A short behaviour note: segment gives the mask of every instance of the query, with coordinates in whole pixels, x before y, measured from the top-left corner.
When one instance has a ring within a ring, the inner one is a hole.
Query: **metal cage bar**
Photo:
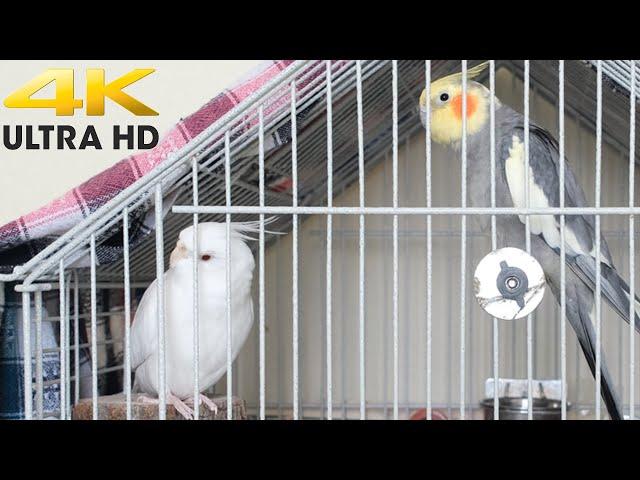
[[[496,208],[496,185],[495,181],[496,165],[496,159],[495,150],[496,144],[495,107],[495,60],[491,60],[489,65],[490,71],[490,178],[491,200],[490,207]],[[499,326],[497,317],[492,317],[493,361],[493,375],[494,381],[493,404],[493,416],[495,420],[499,420],[499,337]],[[491,214],[491,247],[494,252],[497,248],[497,239],[496,216]]]
[[[231,267],[231,251],[230,247],[231,233],[231,214],[227,213],[225,217],[226,225],[225,252],[225,281],[226,285],[225,289],[226,305],[225,313],[226,317],[226,362],[227,366],[226,375],[227,380],[226,384],[227,390],[226,394],[227,406],[227,420],[233,420],[232,397],[233,386],[232,353],[232,324],[231,320],[232,316]],[[225,177],[226,203],[227,207],[231,207],[231,159],[229,143],[230,140],[229,131],[225,131]]]
[[[97,361],[98,357],[97,342],[97,306],[96,277],[96,266],[97,262],[96,255],[96,240],[95,235],[91,235],[90,240],[90,261],[91,289],[90,293],[91,311],[91,355],[92,387],[92,416],[94,420],[98,419],[98,365]],[[78,377],[78,371],[75,376]]]
[[[71,336],[70,332],[71,328],[70,320],[71,312],[71,277],[69,277],[66,283],[65,291],[66,299],[65,320],[66,324],[65,333],[66,335],[64,340],[67,350],[65,357],[66,379],[66,418],[71,421],[72,415],[71,388],[71,361],[70,357],[71,341]]]
[[[42,420],[44,412],[43,408],[44,400],[43,369],[43,359],[42,330],[42,318],[43,314],[42,297],[42,292],[37,290],[34,294],[36,321],[36,328],[35,345],[36,351],[35,368],[36,390],[36,411],[37,419]]]
[[[630,60],[631,72],[629,114],[630,121],[629,136],[629,207],[634,208],[635,184],[635,161],[634,157],[635,149],[636,102],[636,60]],[[629,369],[629,419],[635,420],[635,320],[629,320],[629,350],[630,354]],[[629,292],[635,292],[635,216],[629,215]],[[635,301],[629,301],[629,319],[635,319]]]
[[[158,349],[157,368],[157,372],[158,397],[159,401],[158,410],[158,418],[162,420],[166,419],[166,408],[167,404],[165,350],[166,345],[165,332],[165,297],[164,274],[163,209],[162,184],[157,184],[155,188],[155,222],[156,262],[156,275],[157,280],[156,289],[157,333],[158,331],[157,342]]]
[[[193,312],[193,384],[194,414],[194,420],[198,420],[200,411],[199,404],[200,387],[199,383],[200,371],[199,365],[200,349],[200,329],[199,306],[199,270],[198,266],[199,248],[199,231],[198,226],[199,220],[199,216],[196,212],[193,216],[193,250],[194,254],[192,263],[193,267],[192,271],[193,283],[193,302],[192,306]],[[192,196],[194,205],[199,205],[198,174],[198,165],[195,158],[192,163]]]
[[[293,237],[292,242],[292,354],[293,358],[292,375],[293,415],[294,420],[298,420],[300,415],[299,398],[299,325],[298,258],[298,214],[294,213],[292,219],[292,233]],[[292,208],[295,212],[298,208],[298,181],[297,158],[297,120],[296,97],[296,84],[294,80],[291,84],[291,141],[292,145],[291,150],[292,200]]]
[[[80,369],[80,351],[79,346],[80,342],[79,317],[79,291],[77,270],[73,269],[73,276],[74,283],[73,292],[74,327],[74,369],[75,377],[74,402],[78,403],[80,396],[80,388],[79,375],[78,373]]]
[[[284,206],[267,206],[262,209],[256,206],[206,206],[176,205],[172,207],[173,213],[190,214],[194,212],[202,214],[258,214],[262,212],[269,215],[290,215],[294,214],[303,215],[360,215],[418,215],[459,216],[516,215],[520,216],[543,215],[640,215],[640,207],[566,207],[562,208],[554,207],[541,208],[537,207],[524,208],[508,207],[468,207],[464,208],[454,207],[366,207],[362,209],[358,207],[322,207],[300,206],[295,208]]]
[[[327,404],[327,420],[331,420],[333,416],[333,377],[332,358],[333,354],[332,343],[332,263],[333,242],[332,235],[333,228],[332,215],[328,214],[326,218],[327,229],[326,246],[326,360]],[[332,109],[333,105],[332,88],[332,84],[331,61],[326,61],[326,101],[327,119],[326,123],[327,147],[327,205],[330,209],[333,205],[333,116]]]
[[[125,332],[124,347],[124,373],[123,377],[126,407],[125,415],[127,420],[131,420],[132,416],[132,403],[131,392],[132,388],[131,379],[131,345],[130,338],[131,316],[131,295],[129,237],[129,211],[126,206],[123,212],[123,246],[124,268],[124,305],[125,323],[124,328]]]
[[[566,268],[565,261],[566,257],[565,234],[565,216],[563,213],[560,217],[560,274],[561,278],[560,282],[561,308],[560,316],[561,346],[561,419],[566,421],[567,409],[567,383],[566,379],[567,375],[566,324]],[[565,128],[564,107],[565,103],[564,96],[565,92],[564,83],[564,61],[561,60],[559,64],[559,117],[558,121],[559,125],[559,207],[564,209],[565,203]]]
[[[530,98],[530,61],[525,59],[524,64],[524,153],[525,163],[524,174],[525,196],[525,207],[530,207],[530,189],[530,110],[529,104]],[[526,316],[526,332],[527,340],[526,344],[527,372],[527,414],[528,420],[533,420],[533,356],[532,313]],[[531,255],[531,237],[530,216],[525,216],[525,248],[527,253]]]
[[[366,419],[366,352],[365,347],[366,343],[365,304],[365,216],[360,214],[359,219],[359,316],[359,385],[360,407],[360,420]],[[358,169],[359,203],[360,208],[364,208],[365,204],[365,173],[364,150],[363,102],[362,97],[363,90],[362,83],[362,71],[361,60],[356,61],[357,77],[356,83],[357,91],[358,153]]]
[[[22,294],[23,337],[23,347],[24,369],[23,375],[24,387],[24,415],[27,420],[32,419],[33,400],[32,391],[32,365],[31,342],[31,305],[29,292],[25,291]]]
[[[259,218],[260,222],[259,237],[259,401],[260,405],[259,418],[265,420],[266,404],[266,356],[265,333],[265,238],[264,222],[265,220],[264,214],[260,214]],[[265,166],[264,137],[264,113],[262,104],[259,109],[259,202],[261,207],[265,207],[265,184],[264,186]]]
[[[393,329],[393,419],[397,421],[399,413],[399,312],[399,286],[398,271],[399,267],[398,262],[398,215],[393,215]],[[392,94],[393,98],[392,115],[392,163],[393,168],[392,175],[393,186],[392,184],[393,205],[394,209],[398,207],[398,75],[397,60],[392,61]]]
[[[59,328],[60,338],[60,381],[60,419],[63,420],[66,418],[67,402],[67,358],[68,353],[67,334],[67,307],[66,292],[65,271],[64,260],[60,260],[59,269],[59,297],[60,313],[61,319]]]
[[[462,214],[460,219],[461,225],[460,262],[460,345],[459,350],[460,372],[460,405],[459,409],[460,419],[465,419],[465,402],[466,398],[465,394],[466,334],[466,260],[467,256],[466,233],[467,228],[466,219],[466,214]],[[461,147],[461,208],[466,210],[467,200],[467,99],[467,60],[462,60],[462,124]]]
[[[433,326],[433,312],[432,308],[433,288],[433,262],[432,255],[433,251],[432,238],[433,233],[432,224],[432,215],[426,215],[426,287],[427,291],[426,306],[426,347],[427,351],[426,366],[426,405],[425,420],[432,420],[433,373],[432,369],[433,357],[432,348]],[[431,132],[431,77],[432,69],[431,60],[425,61],[425,163],[425,188],[426,204],[427,208],[432,208],[432,155]]]
[[[595,262],[596,266],[595,283],[595,305],[596,327],[596,347],[595,386],[596,420],[601,420],[601,379],[602,375],[601,368],[601,268],[601,241],[600,237],[601,223],[600,215],[596,212],[595,219]],[[595,207],[597,211],[600,206],[602,144],[602,72],[601,61],[597,61],[597,100],[596,121],[597,125],[596,130],[596,158],[595,191]]]

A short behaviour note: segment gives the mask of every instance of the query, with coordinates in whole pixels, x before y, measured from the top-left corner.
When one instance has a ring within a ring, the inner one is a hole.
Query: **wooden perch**
[[[98,420],[126,420],[126,404],[124,392],[114,395],[98,397]],[[150,403],[143,403],[139,398],[140,394],[132,394],[132,420],[158,420],[158,404]],[[208,397],[219,407],[214,419],[214,414],[204,405],[200,405],[200,420],[223,420],[227,418],[227,407],[226,396],[221,397]],[[74,405],[71,419],[78,420],[91,420],[93,412],[92,398],[84,398]],[[247,419],[245,401],[237,397],[232,397],[233,420],[243,420]],[[181,414],[171,405],[166,406],[166,420],[184,420]]]

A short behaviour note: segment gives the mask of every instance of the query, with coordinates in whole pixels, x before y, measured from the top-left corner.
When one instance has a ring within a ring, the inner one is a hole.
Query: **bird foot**
[[[168,393],[166,397],[166,401],[167,405],[173,405],[177,412],[181,414],[185,419],[190,420],[194,419],[194,411],[184,402],[173,394]],[[156,398],[152,398],[145,395],[141,395],[138,399],[144,403],[151,403],[158,404],[160,399]]]
[[[214,416],[218,414],[218,406],[209,398],[205,395],[203,394],[199,394],[198,405],[204,404],[211,412],[213,412]],[[189,397],[186,401],[194,406],[193,397]]]

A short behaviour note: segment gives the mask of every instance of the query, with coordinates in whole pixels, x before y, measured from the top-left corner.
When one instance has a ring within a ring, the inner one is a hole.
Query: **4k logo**
[[[57,116],[74,116],[75,110],[83,107],[83,99],[75,99],[74,84],[74,69],[48,69],[28,82],[10,95],[4,100],[4,105],[9,108],[54,108]],[[105,84],[105,69],[86,69],[86,114],[90,116],[100,116],[104,115],[106,97],[119,104],[137,116],[155,116],[159,113],[121,90],[126,87],[153,73],[156,69],[135,69],[117,79]],[[55,98],[49,99],[35,99],[30,97],[52,82],[55,82]]]

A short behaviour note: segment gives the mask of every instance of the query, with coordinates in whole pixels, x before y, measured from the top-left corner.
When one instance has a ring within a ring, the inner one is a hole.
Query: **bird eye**
[[[203,261],[207,261],[211,259],[211,255],[205,254],[206,255],[202,255],[201,258]]]
[[[449,94],[447,93],[442,93],[439,98],[442,103],[443,101],[443,103],[449,100]]]

